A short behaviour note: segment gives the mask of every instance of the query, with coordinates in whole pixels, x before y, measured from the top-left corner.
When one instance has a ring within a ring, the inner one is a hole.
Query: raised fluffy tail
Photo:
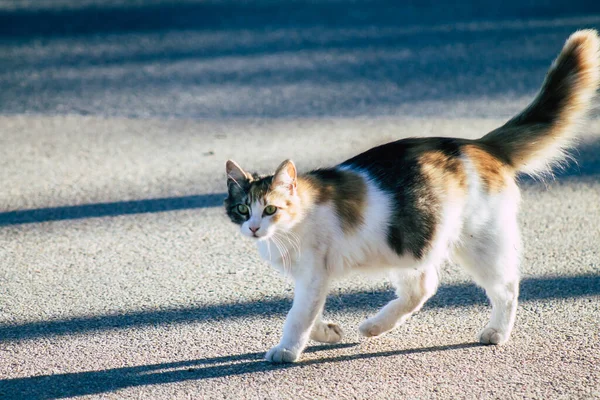
[[[482,137],[479,141],[496,152],[518,171],[534,175],[550,171],[551,167],[564,159],[565,153],[576,133],[578,123],[583,119],[590,106],[600,81],[600,40],[595,30],[582,30],[576,32],[569,37],[559,55],[550,68],[540,91],[530,105],[519,114],[510,120],[506,124]]]

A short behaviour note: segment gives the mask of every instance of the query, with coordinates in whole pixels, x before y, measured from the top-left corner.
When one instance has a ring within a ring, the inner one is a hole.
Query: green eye
[[[249,214],[249,209],[246,205],[240,204],[238,205],[237,206],[237,210],[240,214],[245,215]]]
[[[272,215],[277,211],[277,207],[272,205],[267,205],[269,206],[265,207],[264,212],[266,215]]]

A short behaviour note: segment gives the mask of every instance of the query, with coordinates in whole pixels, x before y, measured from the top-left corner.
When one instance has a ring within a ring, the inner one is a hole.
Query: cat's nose
[[[259,227],[254,227],[256,228],[250,227],[248,228],[254,233],[255,233],[261,228]]]

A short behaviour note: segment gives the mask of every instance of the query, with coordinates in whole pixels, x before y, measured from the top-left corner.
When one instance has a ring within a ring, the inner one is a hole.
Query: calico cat
[[[501,345],[508,340],[515,320],[519,287],[520,238],[517,217],[520,194],[514,178],[520,173],[538,175],[550,172],[553,165],[565,159],[565,153],[596,92],[600,78],[599,39],[596,31],[584,30],[572,34],[551,67],[538,95],[528,107],[501,127],[476,140],[453,138],[410,138],[375,147],[332,168],[320,169],[299,175],[292,160],[284,160],[273,175],[263,176],[248,173],[232,160],[226,162],[228,194],[224,204],[230,220],[239,225],[242,234],[256,240],[261,256],[295,280],[294,303],[286,318],[280,343],[267,352],[266,359],[273,362],[294,362],[299,358],[309,339],[326,343],[340,342],[342,331],[337,324],[321,320],[329,283],[349,271],[387,269],[398,296],[360,326],[360,333],[367,337],[378,336],[400,325],[437,291],[439,266],[447,259],[460,264],[486,292],[492,304],[491,319],[478,336],[481,343]]]

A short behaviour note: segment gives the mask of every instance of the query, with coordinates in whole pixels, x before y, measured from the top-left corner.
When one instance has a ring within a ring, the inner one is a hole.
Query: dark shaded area
[[[88,204],[15,211],[0,213],[0,227],[5,226],[33,223],[89,218],[107,217],[145,213],[153,213],[197,208],[218,207],[223,206],[223,201],[227,195],[225,192],[210,194],[176,197],[105,203]],[[600,173],[600,140],[594,140],[583,143],[571,151],[572,160],[566,162],[564,168],[556,168],[556,180],[589,178],[595,181]],[[519,178],[521,182],[531,184],[538,181],[525,175]],[[406,203],[402,199],[399,203]]]
[[[284,315],[291,307],[291,300],[287,298],[272,298],[259,301],[201,306],[171,309],[130,312],[121,314],[72,318],[72,319],[26,323],[18,325],[4,324],[0,325],[0,341],[23,340],[64,335],[79,334],[108,330],[182,323],[190,323],[259,316]],[[526,301],[600,295],[600,275],[582,275],[584,276],[527,278],[521,282],[520,301]],[[425,308],[440,308],[489,304],[482,290],[471,284],[442,285],[434,297],[426,303]],[[353,292],[330,297],[325,310],[347,312],[366,311],[371,312],[376,310],[393,298],[393,293],[387,291]]]
[[[178,30],[220,30],[234,28],[241,30],[316,26],[321,25],[333,28],[375,26],[380,27],[419,23],[428,24],[477,19],[482,20],[494,20],[500,18],[540,18],[558,15],[565,17],[600,11],[600,4],[586,0],[573,0],[567,4],[537,0],[529,0],[500,2],[489,2],[476,7],[470,2],[404,0],[320,1],[216,1],[212,0],[186,3],[168,2],[140,5],[101,6],[95,5],[80,7],[23,7],[9,11],[0,11],[0,37],[17,38],[86,35],[114,33]]]
[[[476,343],[466,343],[453,345],[369,353],[359,353],[350,355],[322,358],[291,364],[271,364],[262,360],[264,353],[253,353],[150,365],[110,369],[106,370],[41,376],[0,380],[0,396],[9,395],[11,399],[50,399],[97,394],[129,387],[225,377],[242,374],[247,374],[302,367],[318,364],[335,363],[346,361],[448,351],[465,350],[483,347]],[[328,349],[350,348],[357,344],[349,343],[333,345],[308,347],[305,352],[310,353]]]
[[[536,0],[497,2],[439,2],[410,0],[238,1],[229,0],[182,3],[171,1],[134,5],[123,4],[65,7],[53,6],[47,2],[0,13],[0,86],[0,113],[85,114],[136,117],[182,117],[189,118],[357,116],[361,115],[462,116],[507,117],[519,109],[512,101],[520,96],[532,96],[567,36],[577,29],[600,26],[600,2],[577,0],[567,3]]]
[[[177,197],[106,203],[101,203],[71,206],[23,210],[0,213],[0,226],[53,221],[115,216],[144,213],[151,213],[171,211],[186,209],[214,207],[221,206],[226,195],[225,193]]]

